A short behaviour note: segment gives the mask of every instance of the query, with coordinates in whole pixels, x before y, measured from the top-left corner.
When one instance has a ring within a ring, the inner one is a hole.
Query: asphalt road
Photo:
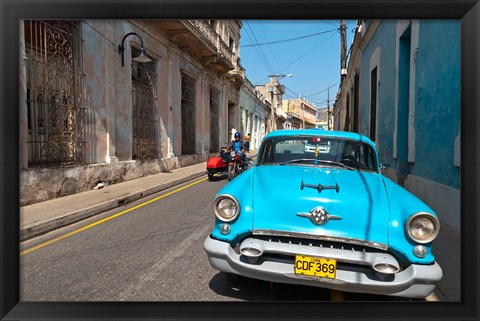
[[[214,181],[202,180],[193,181],[61,229],[22,243],[20,261],[20,301],[27,301],[313,301],[409,301],[401,298],[347,293],[312,287],[278,284],[239,277],[227,279],[226,275],[215,270],[210,266],[203,249],[203,243],[213,225],[212,201],[216,192],[229,181],[224,177]]]

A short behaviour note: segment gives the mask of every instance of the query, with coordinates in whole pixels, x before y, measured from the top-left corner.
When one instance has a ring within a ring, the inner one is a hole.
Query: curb
[[[64,216],[32,226],[20,230],[20,241],[24,241],[30,238],[44,234],[59,228],[64,227],[101,213],[118,207],[132,202],[145,197],[167,189],[205,175],[204,171],[203,171],[173,181],[150,188],[140,193],[134,193],[128,194],[119,198],[107,201],[88,208],[69,213]]]

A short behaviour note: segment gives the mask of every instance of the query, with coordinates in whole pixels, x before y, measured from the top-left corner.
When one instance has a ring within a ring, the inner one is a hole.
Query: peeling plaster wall
[[[233,90],[224,76],[220,77],[214,72],[208,69],[164,38],[161,34],[148,29],[138,21],[116,20],[85,20],[82,24],[83,54],[83,91],[84,105],[87,109],[85,134],[86,144],[85,157],[86,165],[57,168],[28,168],[27,130],[25,70],[23,36],[20,41],[20,121],[22,131],[20,135],[20,202],[22,206],[92,189],[100,180],[108,185],[207,161],[209,157],[218,154],[209,152],[210,128],[210,87],[214,88],[220,92],[219,128],[220,146],[224,145],[228,137],[227,119],[228,115],[228,101],[236,103],[238,98],[238,91]],[[148,55],[157,61],[156,98],[155,102],[156,106],[158,150],[158,159],[145,161],[132,160],[132,91],[131,68],[131,46],[139,48],[140,44],[137,36],[130,36],[125,39],[124,66],[121,65],[121,57],[118,51],[118,44],[128,32],[135,32],[142,37]],[[181,155],[181,72],[186,72],[196,79],[196,128],[195,155]]]
[[[225,127],[222,116],[222,112],[225,108],[222,102],[223,97],[222,96],[223,84],[219,80],[214,78],[213,78],[211,74],[208,78],[208,87],[207,89],[209,98],[210,94],[210,89],[218,90],[219,94],[218,111],[217,117],[214,121],[218,122],[218,129],[219,127],[218,133],[216,133],[220,148],[224,146],[222,133],[225,131]],[[209,104],[205,110],[205,133],[206,141],[205,150],[210,151],[210,124],[211,120],[210,115],[210,106]]]
[[[125,49],[124,54],[125,65],[122,67],[119,55],[117,50],[117,55],[115,67],[115,119],[115,141],[116,155],[119,161],[132,160],[132,146],[133,142],[132,131],[132,97],[131,60],[131,43],[139,42],[138,38],[130,36],[125,39],[124,45]],[[131,24],[126,21],[115,21],[114,35],[114,39],[118,39],[119,43],[127,33],[136,31]]]
[[[173,151],[172,151],[174,155],[181,155],[181,138],[182,134],[181,129],[181,84],[180,61],[180,56],[170,51],[169,54],[169,65],[171,77],[170,81],[171,83],[171,103],[172,113],[171,111],[172,119],[172,141]]]
[[[112,29],[112,23],[109,21],[102,21],[88,20],[82,27],[84,43],[83,48],[84,70],[84,105],[87,109],[87,127],[86,131],[87,149],[87,163],[100,163],[108,161],[109,149],[111,144],[114,153],[114,144],[110,143],[115,141],[115,132],[114,125],[110,120],[114,113],[111,105],[114,99],[112,81],[114,77],[111,73],[109,64],[104,63],[113,59],[108,55],[112,50],[113,44],[109,43],[96,32],[100,32],[108,38],[113,38]]]
[[[178,167],[174,160],[168,164],[163,163],[158,160],[153,160],[149,161],[128,161],[111,164],[104,163],[62,168],[42,169],[22,171],[20,174],[20,207],[54,198],[68,195],[93,189],[98,182],[102,182],[106,185],[110,185],[144,176],[158,173],[166,166],[173,168]]]

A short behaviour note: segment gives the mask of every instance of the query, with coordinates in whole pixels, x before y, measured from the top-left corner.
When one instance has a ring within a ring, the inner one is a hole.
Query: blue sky
[[[330,108],[338,91],[340,77],[340,34],[339,30],[341,20],[242,20],[243,26],[241,30],[240,49],[241,64],[246,70],[247,78],[255,85],[264,84],[269,81],[268,75],[275,74],[292,74],[292,77],[285,77],[280,81],[287,89],[284,99],[295,98],[300,95],[313,103],[319,108],[326,108],[328,93],[327,88],[330,87]],[[347,20],[347,53],[351,45],[354,35],[352,31],[356,24],[356,20]],[[252,44],[264,44],[256,46]],[[296,40],[289,39],[300,38]]]

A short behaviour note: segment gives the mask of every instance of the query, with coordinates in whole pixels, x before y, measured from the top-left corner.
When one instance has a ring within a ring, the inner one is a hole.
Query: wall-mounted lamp
[[[124,36],[121,43],[118,47],[119,53],[121,54],[122,60],[122,66],[124,66],[124,52],[125,48],[124,46],[124,42],[127,37],[131,35],[135,35],[139,38],[141,43],[140,54],[137,56],[132,58],[132,60],[139,62],[146,63],[151,61],[151,59],[145,54],[144,43],[143,45],[143,40],[139,35],[134,32],[130,32]]]

